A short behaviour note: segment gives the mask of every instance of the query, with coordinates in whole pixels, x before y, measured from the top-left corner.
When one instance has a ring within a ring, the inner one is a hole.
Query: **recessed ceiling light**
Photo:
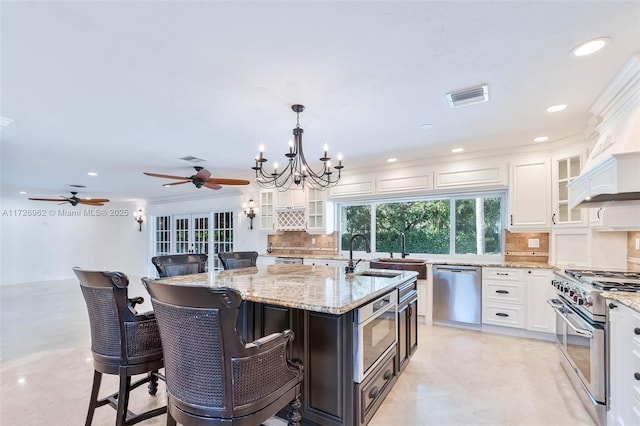
[[[589,55],[594,53],[600,50],[607,45],[610,39],[606,37],[601,37],[586,42],[581,44],[572,50],[572,55],[579,57]]]
[[[422,126],[421,124],[421,129],[428,130],[426,129],[431,129],[433,126],[433,124],[423,124]]]
[[[559,104],[551,106],[550,106],[546,109],[548,113],[549,112],[558,112],[563,110],[567,108],[567,105],[563,104]]]
[[[96,176],[99,174],[95,172],[88,172],[87,174],[90,176]]]
[[[25,195],[28,193],[25,191],[20,191],[19,194]]]
[[[533,139],[534,142],[544,142],[548,140],[550,138],[547,136],[540,136]]]
[[[388,157],[387,162],[392,163],[397,161],[397,158],[389,158]]]
[[[450,151],[453,153],[460,153],[464,151],[464,148],[455,148]]]

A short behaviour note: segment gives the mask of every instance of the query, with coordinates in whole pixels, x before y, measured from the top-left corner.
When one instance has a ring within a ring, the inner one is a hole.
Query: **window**
[[[401,235],[404,234],[406,252],[418,254],[445,255],[479,255],[500,256],[502,249],[502,241],[503,193],[485,193],[479,194],[399,201],[373,202],[340,206],[341,218],[341,250],[348,250],[352,236],[358,233],[362,233],[368,236],[375,251],[380,253],[401,252]],[[353,250],[365,250],[365,243],[361,238],[353,241]]]
[[[208,255],[213,261],[214,268],[222,268],[217,257],[217,252],[233,251],[233,212],[216,212],[210,213],[168,216],[158,216],[154,218],[155,229],[154,234],[154,256],[158,255],[192,253],[203,253]],[[212,254],[210,251],[210,244],[214,249]]]
[[[165,255],[171,252],[171,216],[156,216],[155,219],[155,255]]]
[[[233,212],[217,212],[213,214],[213,240],[212,242],[214,250],[213,264],[215,269],[222,269],[222,265],[217,255],[220,252],[229,252],[233,251]]]

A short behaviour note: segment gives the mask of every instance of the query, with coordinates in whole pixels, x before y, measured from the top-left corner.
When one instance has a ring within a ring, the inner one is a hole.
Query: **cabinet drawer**
[[[486,301],[503,303],[524,304],[524,288],[523,283],[511,282],[489,281],[485,281],[483,287],[483,299]]]
[[[417,292],[417,283],[415,280],[409,283],[406,283],[398,287],[398,301],[399,303],[403,301],[405,299],[412,296],[412,292],[413,293]]]
[[[487,303],[483,305],[483,323],[495,325],[519,328],[524,328],[524,310],[522,305],[515,305],[491,303]]]
[[[497,280],[504,281],[524,281],[524,270],[516,268],[492,268],[482,267],[482,275],[483,279]]]
[[[396,351],[389,354],[384,362],[378,367],[373,375],[367,378],[366,382],[358,386],[359,410],[359,424],[367,424],[389,391],[397,376],[396,363]]]

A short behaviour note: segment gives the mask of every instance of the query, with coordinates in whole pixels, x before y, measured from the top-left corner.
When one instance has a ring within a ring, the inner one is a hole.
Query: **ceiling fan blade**
[[[211,174],[208,170],[204,169],[200,170],[199,170],[194,177],[197,179],[207,182],[206,181],[210,178]]]
[[[216,183],[215,183],[208,182],[203,185],[204,186],[211,189],[216,190],[221,189],[222,187],[222,186]]]
[[[251,181],[238,179],[215,178],[214,178],[207,179],[207,183],[215,184],[228,185],[249,185]]]
[[[108,199],[93,198],[89,199],[82,199],[82,201],[96,202],[101,203],[105,203],[111,201]]]
[[[160,174],[147,172],[143,172],[144,174],[149,176],[156,177],[171,179],[178,180],[190,180],[190,178],[188,177],[177,176]]]
[[[29,200],[44,201],[62,202],[66,202],[68,200],[64,199],[58,199],[40,198],[28,198]]]
[[[172,182],[174,183],[163,184],[163,186],[171,186],[183,184],[192,182],[189,180],[185,180],[187,181]]]
[[[93,200],[80,200],[79,203],[81,204],[93,206],[103,206],[104,204],[104,202],[97,201]]]

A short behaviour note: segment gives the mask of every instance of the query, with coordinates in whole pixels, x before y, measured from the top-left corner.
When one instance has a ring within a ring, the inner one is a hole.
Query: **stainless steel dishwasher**
[[[471,324],[481,324],[481,267],[465,266],[434,265],[433,270],[433,320],[455,322]]]

